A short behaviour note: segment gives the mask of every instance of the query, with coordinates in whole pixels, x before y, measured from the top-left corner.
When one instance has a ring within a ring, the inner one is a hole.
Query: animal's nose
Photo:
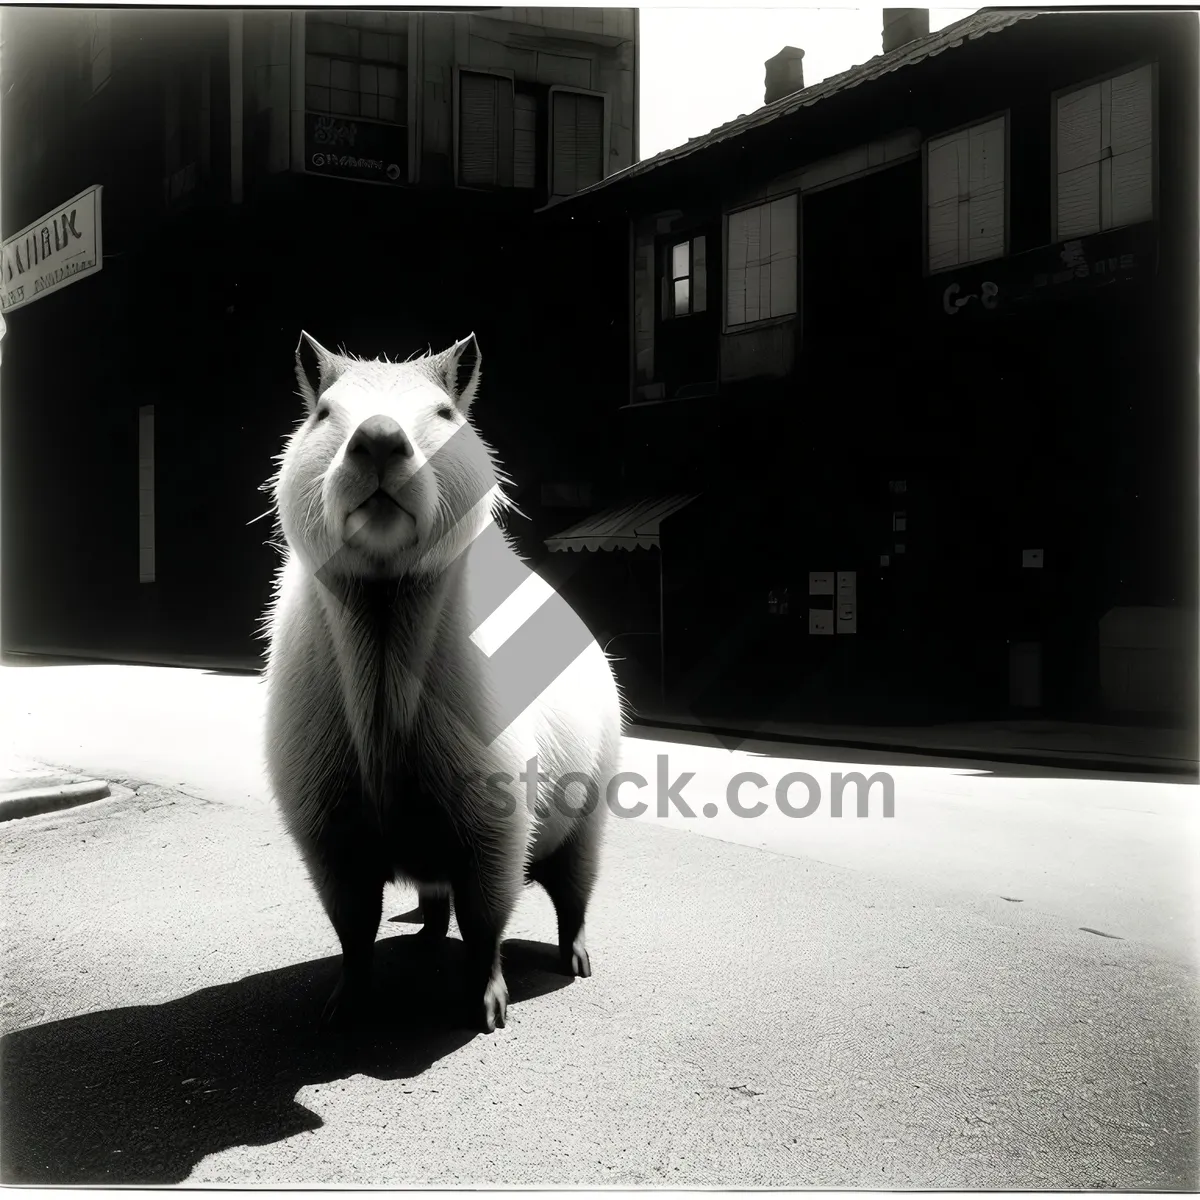
[[[351,438],[347,448],[347,454],[372,463],[377,473],[381,475],[393,457],[404,458],[411,457],[413,453],[412,445],[400,425],[392,418],[382,415],[374,415],[361,423]]]

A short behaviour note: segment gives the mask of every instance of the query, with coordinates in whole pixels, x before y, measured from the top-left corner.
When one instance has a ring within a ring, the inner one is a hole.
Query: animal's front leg
[[[460,875],[454,887],[454,906],[466,953],[466,998],[472,1018],[486,1033],[505,1026],[508,994],[500,963],[500,943],[517,897],[520,882],[518,872],[504,867],[488,871],[477,860],[471,862]]]
[[[342,947],[342,965],[340,977],[321,1018],[322,1027],[347,1027],[362,1018],[370,995],[374,946],[381,918],[385,873],[370,848],[369,839],[355,835],[354,829],[334,824],[318,840],[311,853],[322,902]]]

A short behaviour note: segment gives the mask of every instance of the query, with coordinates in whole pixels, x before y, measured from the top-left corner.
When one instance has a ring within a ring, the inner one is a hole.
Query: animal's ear
[[[467,413],[475,397],[480,379],[481,357],[475,334],[471,334],[434,358],[438,379],[461,412]]]
[[[311,412],[315,407],[322,385],[328,382],[333,373],[335,361],[335,357],[306,332],[302,330],[296,350],[296,376],[307,407]]]

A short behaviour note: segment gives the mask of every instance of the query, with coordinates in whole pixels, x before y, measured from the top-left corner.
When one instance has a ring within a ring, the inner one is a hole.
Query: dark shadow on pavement
[[[1004,761],[988,755],[988,751],[925,751],[880,745],[868,748],[747,734],[743,740],[732,739],[738,750],[752,756],[881,767],[902,766],[949,769],[971,774],[1000,778],[1052,778],[1100,779],[1147,783],[1194,785],[1200,782],[1200,774],[1165,764],[1162,769],[1151,769],[1140,763],[1131,764],[1128,768],[1112,769],[1100,763],[1091,766],[1080,760],[1042,758],[1033,750],[1021,761]],[[669,744],[729,749],[730,737],[723,743],[712,732],[651,725],[630,725],[626,736]]]
[[[323,1123],[294,1099],[300,1089],[363,1074],[385,1081],[413,1077],[478,1036],[454,1022],[462,1011],[462,942],[452,938],[431,958],[422,953],[414,936],[391,936],[378,942],[375,981],[376,1012],[354,1037],[320,1034],[315,1025],[340,968],[335,956],[216,985],[167,1003],[102,1011],[22,1029],[0,1038],[0,1177],[5,1185],[163,1185],[183,1183],[202,1158],[236,1146],[273,1144]],[[551,992],[573,982],[557,971],[555,948],[525,941],[508,941],[503,952],[511,1005]]]

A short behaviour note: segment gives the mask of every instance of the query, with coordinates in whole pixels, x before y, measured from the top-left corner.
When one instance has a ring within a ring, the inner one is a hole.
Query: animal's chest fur
[[[485,764],[472,750],[471,738],[462,717],[463,706],[483,691],[485,685],[453,651],[455,636],[451,579],[417,589],[391,584],[362,588],[328,622],[339,672],[338,723],[350,744],[344,760],[353,764],[355,789],[366,823],[378,835],[390,861],[404,874],[423,881],[442,881],[464,846],[470,844],[478,813],[471,796],[482,784]]]

